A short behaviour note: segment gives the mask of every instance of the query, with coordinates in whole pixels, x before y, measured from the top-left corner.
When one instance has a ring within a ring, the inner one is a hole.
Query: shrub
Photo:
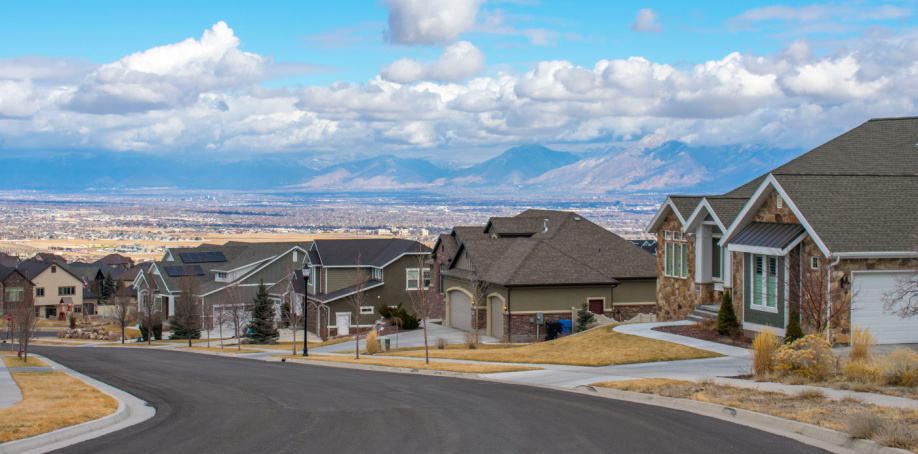
[[[818,400],[825,399],[826,395],[824,391],[820,389],[803,389],[797,392],[796,397],[800,399],[811,400]]]
[[[409,330],[418,328],[420,325],[420,319],[403,308],[401,303],[394,307],[383,303],[380,303],[376,308],[377,312],[379,312],[381,316],[392,324],[396,324],[403,329]]]
[[[68,317],[68,322],[70,330],[71,329],[75,329],[76,323],[76,319],[73,313],[71,312]]]
[[[373,355],[374,354],[380,353],[381,349],[379,343],[377,331],[371,329],[367,335],[365,339],[366,349],[367,354]]]
[[[862,329],[856,325],[852,330],[850,344],[851,349],[849,358],[851,362],[863,361],[865,362],[870,360],[872,347],[876,345],[876,341],[874,337],[869,331],[869,329]]]
[[[870,384],[878,383],[880,378],[880,371],[876,366],[859,362],[852,362],[845,365],[842,371],[845,379],[849,381]]]
[[[804,337],[804,335],[799,322],[799,313],[795,310],[790,310],[789,317],[784,342],[786,345]]]
[[[879,432],[883,428],[884,424],[883,420],[877,415],[873,413],[856,413],[851,416],[847,423],[847,431],[853,438],[869,439]]]
[[[755,336],[750,350],[752,354],[753,364],[753,373],[757,376],[763,376],[774,371],[774,355],[780,344],[780,338],[775,335],[775,331],[770,327],[766,327]]]
[[[475,332],[468,332],[465,336],[465,342],[467,346],[470,350],[478,348],[479,340],[479,336],[477,336]]]
[[[882,368],[882,377],[885,384],[912,387],[918,386],[918,353],[909,349],[899,348],[894,351],[883,361]]]
[[[420,325],[420,319],[416,316],[402,309],[399,314],[400,324],[401,328],[407,330],[417,329]]]
[[[394,319],[398,317],[398,312],[401,307],[401,303],[394,307],[384,303],[380,303],[376,308],[381,317],[391,322],[394,322]]]
[[[720,335],[729,335],[738,330],[739,326],[738,320],[733,306],[731,293],[726,291],[723,293],[722,302],[718,313],[717,322],[717,330]]]
[[[900,421],[891,421],[878,430],[872,439],[883,445],[898,448],[914,450],[918,443],[918,434],[907,423]]]
[[[442,337],[438,337],[436,340],[436,345],[438,349],[445,349],[448,344],[449,343],[447,339]]]
[[[792,343],[781,346],[775,354],[775,370],[783,375],[796,375],[812,381],[824,380],[834,373],[838,358],[832,351],[831,346],[827,340],[817,335],[808,335]]]

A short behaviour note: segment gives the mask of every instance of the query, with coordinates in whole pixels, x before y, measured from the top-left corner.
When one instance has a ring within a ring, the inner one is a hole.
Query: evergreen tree
[[[784,343],[789,344],[805,336],[804,335],[799,322],[799,313],[795,310],[791,310],[789,316]]]
[[[182,325],[182,321],[185,317],[177,314],[177,315],[170,318],[169,325],[172,330],[172,334],[170,335],[170,339],[200,339],[201,333],[200,329],[192,327],[186,327]]]
[[[739,329],[739,324],[732,302],[732,297],[730,292],[724,291],[722,299],[722,303],[718,313],[717,328],[718,333],[722,335],[729,335],[734,331]]]
[[[578,332],[584,331],[588,329],[589,325],[595,321],[595,317],[593,313],[588,310],[587,304],[583,304],[581,309],[577,312],[577,328]]]
[[[279,335],[274,323],[275,315],[275,311],[273,303],[268,298],[268,291],[262,279],[259,284],[257,292],[253,300],[254,306],[252,316],[252,320],[247,336],[252,344],[258,344],[275,343]]]
[[[91,289],[92,293],[93,293],[97,296],[101,297],[101,288],[100,281],[96,280],[94,280]]]
[[[102,288],[102,292],[101,299],[105,301],[108,301],[115,291],[115,284],[110,272],[105,277]]]

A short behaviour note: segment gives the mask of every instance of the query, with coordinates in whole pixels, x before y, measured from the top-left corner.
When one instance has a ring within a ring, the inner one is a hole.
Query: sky
[[[319,156],[328,161],[387,154],[457,163],[484,158],[516,145],[536,143],[567,151],[601,148],[652,136],[699,145],[761,144],[778,148],[811,148],[873,117],[915,116],[918,97],[918,24],[913,1],[782,2],[730,1],[569,2],[542,0],[402,0],[313,2],[293,1],[147,2],[0,1],[0,154],[45,151],[152,153],[234,160],[280,153]]]

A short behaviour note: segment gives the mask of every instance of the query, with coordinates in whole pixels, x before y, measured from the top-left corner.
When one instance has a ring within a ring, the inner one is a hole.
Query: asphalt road
[[[540,453],[544,452],[653,453],[705,453],[746,452],[783,454],[825,452],[792,440],[734,424],[679,411],[552,390],[474,380],[367,371],[287,363],[274,363],[173,351],[112,348],[70,348],[36,347],[34,352],[142,398],[156,407],[156,416],[142,424],[58,451],[69,453],[413,453]]]

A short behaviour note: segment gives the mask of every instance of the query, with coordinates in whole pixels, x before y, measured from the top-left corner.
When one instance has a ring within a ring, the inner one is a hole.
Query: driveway
[[[272,363],[167,350],[96,348],[35,347],[36,352],[152,403],[157,415],[141,424],[60,450],[66,453],[184,452],[206,453],[391,452],[407,453],[528,452],[635,453],[673,452],[702,454],[743,451],[781,454],[825,452],[792,440],[746,427],[681,411],[546,389],[456,378],[374,372],[290,363]]]
[[[428,342],[431,348],[436,348],[436,343],[438,338],[445,338],[449,344],[464,344],[467,332],[462,330],[434,323],[430,323],[428,327]],[[395,334],[383,336],[381,338],[389,339],[391,348],[419,347],[424,347],[424,329],[417,329],[410,331]],[[313,348],[310,349],[310,353],[315,353],[324,354],[355,349],[353,341],[345,343]],[[500,341],[496,337],[481,335],[481,342],[490,343],[496,343]],[[364,339],[360,339],[360,349],[365,349]]]

